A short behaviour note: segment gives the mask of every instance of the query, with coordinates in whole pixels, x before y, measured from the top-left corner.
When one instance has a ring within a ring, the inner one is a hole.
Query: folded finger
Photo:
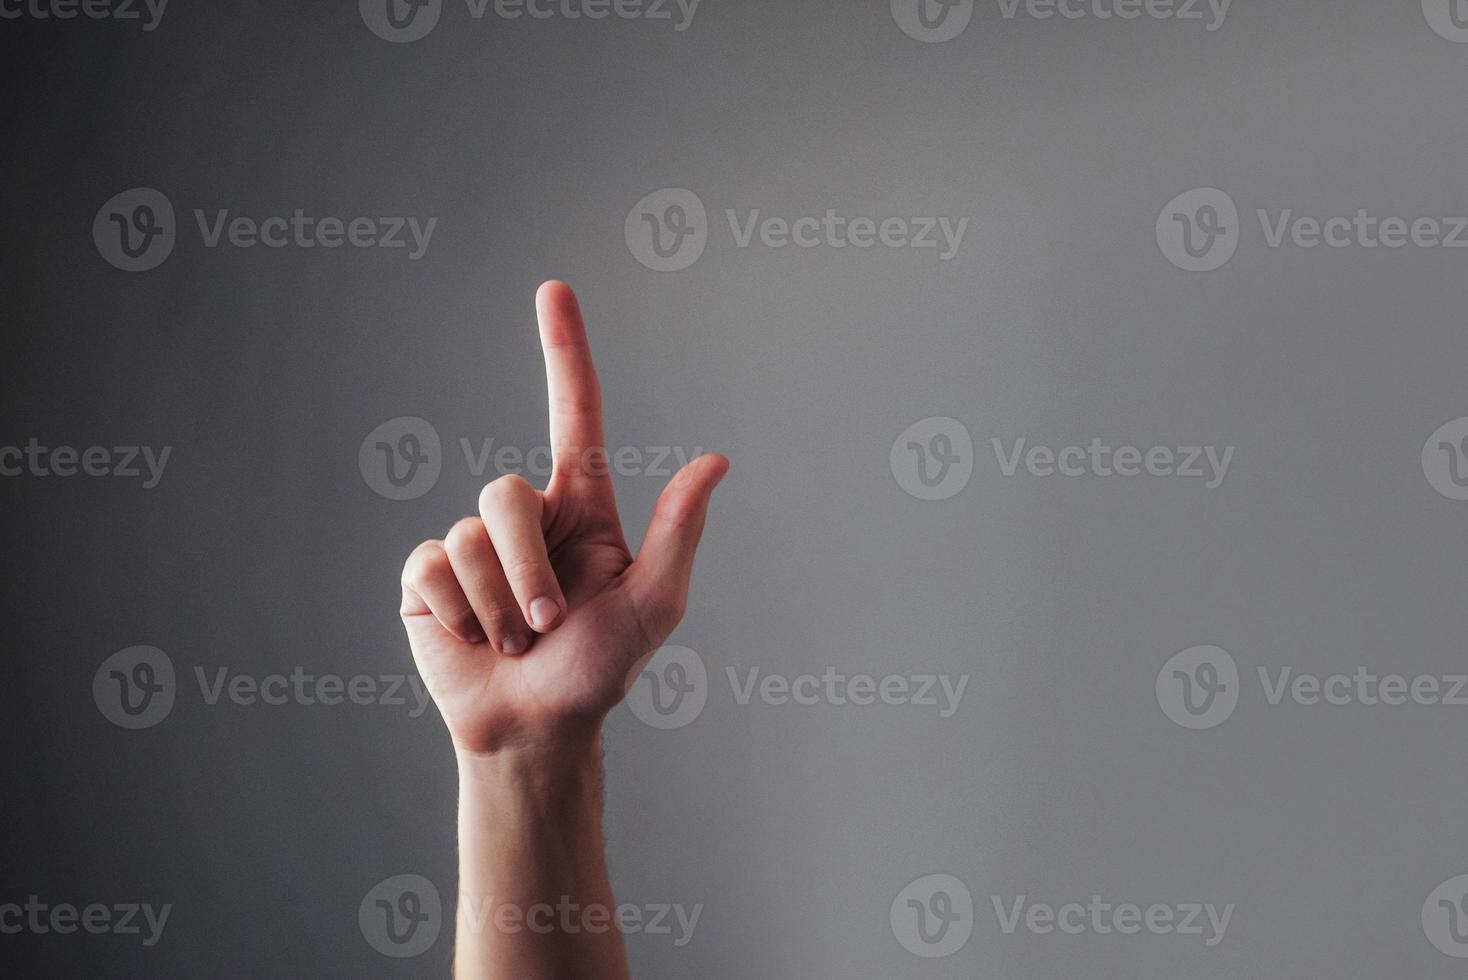
[[[481,516],[507,580],[526,622],[539,633],[548,632],[559,623],[566,605],[560,586],[549,559],[542,523],[544,503],[541,494],[520,476],[506,476],[486,486],[480,497]]]
[[[523,653],[529,647],[530,633],[482,518],[464,518],[454,525],[444,539],[444,547],[457,579],[482,629],[499,652],[511,655]]]
[[[442,541],[432,540],[419,545],[409,556],[402,574],[403,599],[402,612],[405,617],[418,615],[431,614],[446,631],[464,642],[481,643],[486,638],[467,598],[457,579]]]

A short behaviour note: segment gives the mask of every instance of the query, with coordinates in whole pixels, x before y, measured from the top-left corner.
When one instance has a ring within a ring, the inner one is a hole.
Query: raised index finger
[[[571,288],[562,281],[548,281],[539,288],[536,299],[539,330],[546,364],[550,412],[550,433],[556,474],[575,479],[598,479],[607,477],[601,413],[601,395],[578,302]]]

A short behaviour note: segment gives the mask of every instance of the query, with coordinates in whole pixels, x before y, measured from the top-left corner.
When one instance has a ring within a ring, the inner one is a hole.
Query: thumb
[[[637,604],[660,630],[670,631],[682,617],[696,550],[704,528],[709,502],[715,488],[729,470],[729,459],[717,453],[701,456],[681,468],[661,494],[633,569],[630,585]]]

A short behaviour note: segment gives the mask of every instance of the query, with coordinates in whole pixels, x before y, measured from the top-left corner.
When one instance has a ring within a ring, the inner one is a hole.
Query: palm
[[[704,457],[691,463],[665,490],[641,554],[635,561],[625,542],[605,467],[584,465],[588,454],[573,447],[601,447],[600,397],[574,298],[549,283],[539,303],[552,405],[552,440],[556,465],[549,488],[540,497],[540,527],[547,561],[564,598],[564,615],[521,656],[498,655],[488,644],[458,637],[406,583],[403,616],[417,667],[457,743],[475,751],[546,734],[580,721],[595,723],[622,698],[629,675],[640,660],[666,638],[681,616],[688,578],[707,500],[726,465],[722,457]]]
[[[408,621],[410,643],[421,674],[451,730],[466,744],[488,744],[572,717],[603,712],[616,704],[626,672],[646,650],[626,591],[617,584],[633,561],[618,529],[616,540],[598,540],[576,528],[568,539],[550,548],[550,558],[568,599],[568,613],[556,631],[537,639],[531,652],[518,658],[487,655],[483,645],[459,640],[430,615]]]

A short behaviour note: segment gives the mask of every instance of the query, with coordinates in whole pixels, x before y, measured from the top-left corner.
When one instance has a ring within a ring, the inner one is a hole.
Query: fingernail
[[[527,647],[527,638],[522,634],[515,634],[505,638],[502,642],[502,646],[503,652],[509,655],[517,655],[523,652]]]
[[[560,607],[554,600],[544,597],[538,597],[530,603],[529,611],[532,625],[538,629],[546,629],[560,613]]]
[[[468,641],[472,644],[479,644],[486,641],[487,637],[481,629],[475,629],[468,635]]]

